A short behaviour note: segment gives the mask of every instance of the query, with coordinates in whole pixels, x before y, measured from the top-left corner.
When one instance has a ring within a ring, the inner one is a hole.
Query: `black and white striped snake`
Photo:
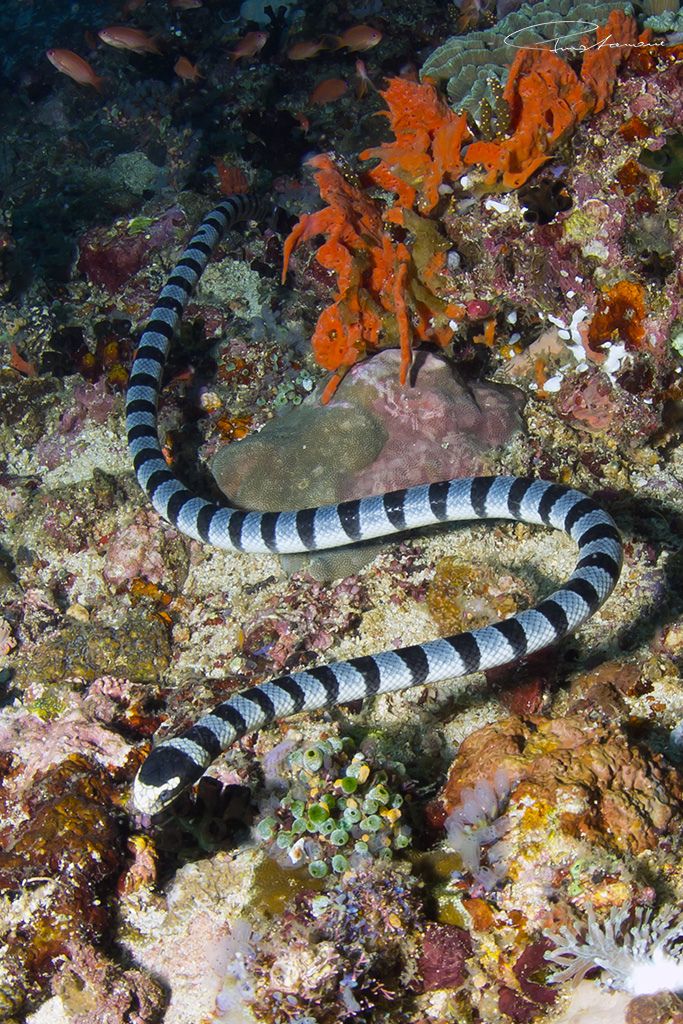
[[[245,552],[300,552],[329,548],[440,522],[491,519],[510,519],[562,529],[577,543],[580,556],[570,580],[535,607],[487,627],[449,637],[293,673],[251,687],[225,700],[181,735],[161,742],[145,760],[135,781],[133,799],[141,813],[156,814],[203,774],[212,761],[241,736],[292,714],[456,677],[505,664],[548,646],[585,622],[608,597],[619,578],[622,556],[621,539],[612,518],[584,493],[546,481],[504,476],[454,479],[301,511],[267,513],[247,512],[203,499],[186,488],[165,462],[158,437],[157,406],[165,361],[186,304],[218,241],[234,223],[260,215],[261,201],[248,195],[229,196],[205,217],[164,286],[139,345],[131,371],[126,404],[128,442],[137,478],[158,513],[185,535],[220,548]]]

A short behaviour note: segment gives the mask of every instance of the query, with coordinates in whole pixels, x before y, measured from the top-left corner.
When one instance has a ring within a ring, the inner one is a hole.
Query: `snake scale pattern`
[[[566,532],[578,545],[579,559],[568,581],[538,605],[495,624],[458,635],[292,673],[248,688],[224,701],[180,735],[157,744],[139,770],[132,798],[141,813],[157,814],[200,777],[215,758],[239,738],[284,716],[457,677],[506,664],[554,643],[586,621],[609,596],[619,577],[623,548],[613,519],[591,499],[578,491],[546,481],[505,476],[460,478],[297,512],[263,513],[247,512],[207,500],[187,489],[165,462],[158,437],[157,408],[165,360],[185,306],[216,245],[227,230],[240,221],[258,217],[264,205],[256,196],[230,195],[205,217],[164,286],[140,342],[131,371],[126,403],[127,437],[138,481],[160,515],[185,535],[217,547],[242,552],[298,552],[329,548],[441,522],[473,520],[505,519],[555,527]]]

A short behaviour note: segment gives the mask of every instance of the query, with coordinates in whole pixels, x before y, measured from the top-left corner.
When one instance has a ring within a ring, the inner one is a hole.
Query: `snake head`
[[[158,814],[167,807],[186,789],[193,784],[203,775],[211,760],[203,748],[184,735],[163,742],[153,750],[138,772],[133,787],[133,804],[140,813],[152,816]]]

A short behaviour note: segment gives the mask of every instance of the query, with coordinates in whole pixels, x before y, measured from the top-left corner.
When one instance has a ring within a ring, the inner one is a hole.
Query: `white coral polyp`
[[[601,968],[604,972],[600,980],[605,986],[635,995],[651,995],[660,992],[683,992],[683,912],[675,906],[654,916],[652,909],[639,907],[632,913],[630,909],[613,908],[605,920],[598,923],[593,909],[589,907],[585,932],[563,927],[557,932],[548,931],[544,933],[555,945],[555,949],[546,952],[545,957],[559,968],[548,980],[558,983],[571,979],[579,981],[592,969]]]
[[[625,990],[634,995],[647,995],[664,991],[683,992],[683,961],[675,959],[660,949],[655,949],[650,961],[634,962],[632,970],[627,980],[629,985]]]
[[[510,828],[509,816],[501,814],[506,804],[514,781],[510,773],[503,769],[497,769],[492,780],[480,779],[473,788],[463,788],[460,797],[460,801],[446,819],[445,828],[449,847],[460,856],[463,869],[471,873],[488,891],[506,876],[507,866],[505,862],[508,854],[507,846],[500,841]],[[488,868],[482,865],[483,848],[487,848]]]

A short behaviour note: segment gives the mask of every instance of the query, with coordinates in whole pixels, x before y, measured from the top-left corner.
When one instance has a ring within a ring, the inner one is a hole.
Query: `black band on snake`
[[[247,512],[210,501],[187,489],[165,462],[158,435],[157,408],[164,364],[185,306],[214,249],[226,230],[240,221],[259,217],[265,203],[255,197],[237,195],[228,197],[205,217],[170,275],[143,334],[131,372],[126,405],[128,441],[137,477],[158,513],[185,535],[220,548],[248,552],[300,552],[329,548],[447,521],[507,519],[554,527],[567,533],[578,545],[579,558],[570,579],[538,605],[490,626],[437,640],[292,673],[249,688],[223,702],[179,736],[161,742],[142,765],[134,786],[134,803],[142,813],[157,814],[203,774],[214,759],[240,737],[284,716],[460,676],[512,662],[556,642],[586,621],[605,602],[618,580],[622,558],[621,540],[612,518],[590,498],[575,490],[546,481],[506,476],[453,479],[321,507],[281,513]]]

